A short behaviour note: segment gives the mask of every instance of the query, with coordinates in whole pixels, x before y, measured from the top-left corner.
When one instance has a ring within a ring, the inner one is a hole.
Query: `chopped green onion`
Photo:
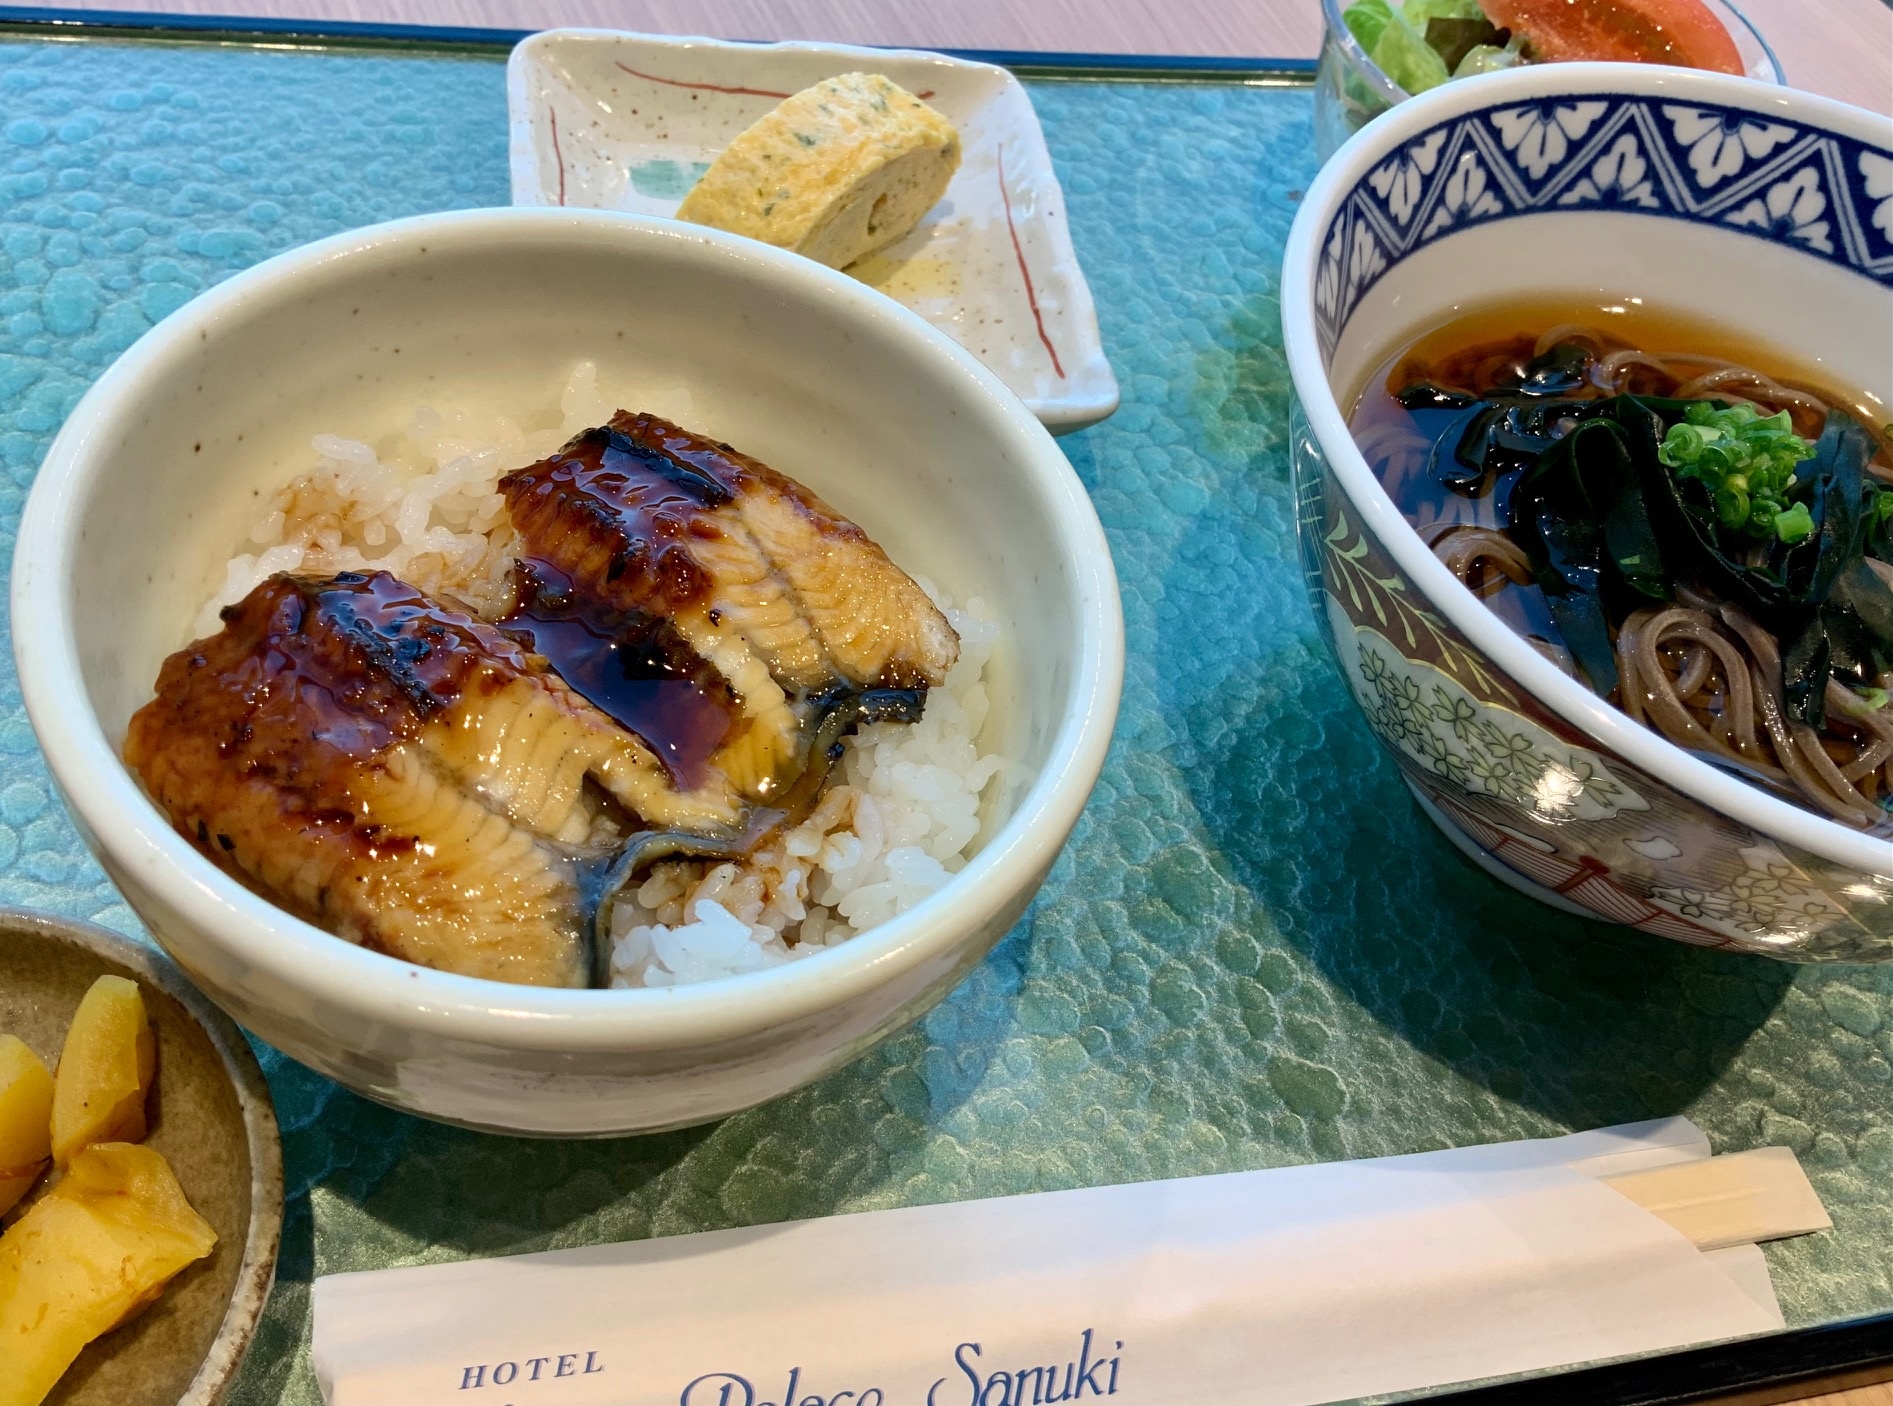
[[[1791,508],[1775,515],[1772,524],[1775,535],[1782,542],[1790,545],[1804,540],[1812,534],[1815,526],[1805,503],[1795,503]]]
[[[1696,479],[1708,489],[1718,521],[1725,527],[1759,538],[1774,537],[1788,545],[1807,539],[1815,528],[1806,504],[1790,501],[1789,494],[1797,483],[1794,468],[1814,456],[1814,447],[1794,433],[1787,410],[1764,418],[1752,405],[1741,403],[1722,408],[1704,400],[1688,405],[1682,421],[1670,427],[1658,452],[1659,460],[1681,479]]]
[[[1869,494],[1863,517],[1864,528],[1870,533],[1893,517],[1893,491],[1874,485],[1869,487]]]
[[[1888,705],[1889,695],[1885,689],[1875,686],[1848,684],[1842,703],[1844,710],[1856,716],[1866,716],[1884,709]]]

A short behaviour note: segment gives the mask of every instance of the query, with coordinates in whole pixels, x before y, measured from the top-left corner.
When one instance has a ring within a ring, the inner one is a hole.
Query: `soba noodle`
[[[1826,725],[1819,730],[1790,716],[1782,703],[1784,668],[1777,637],[1737,606],[1678,581],[1674,600],[1633,610],[1611,629],[1619,682],[1611,697],[1630,717],[1678,745],[1854,827],[1887,829],[1893,788],[1893,708],[1830,677],[1826,681]],[[1786,409],[1798,435],[1814,439],[1829,416],[1830,398],[1814,387],[1721,357],[1630,348],[1591,324],[1563,320],[1530,342],[1467,344],[1434,364],[1414,353],[1391,364],[1387,391],[1423,382],[1482,395],[1520,365],[1523,345],[1536,360],[1572,343],[1589,353],[1588,382],[1598,396],[1631,395],[1751,404],[1764,416]],[[1491,497],[1430,494],[1421,467],[1434,441],[1395,416],[1369,416],[1366,396],[1356,424],[1389,489],[1448,569],[1567,672],[1576,672],[1536,598],[1532,559],[1503,526]],[[1893,483],[1893,427],[1868,424],[1876,448],[1865,471],[1882,482]],[[1868,566],[1893,586],[1893,565],[1868,556]],[[1871,681],[1882,691],[1893,688],[1893,672]]]
[[[1523,550],[1508,536],[1497,529],[1473,526],[1453,525],[1431,543],[1433,551],[1476,595],[1489,596],[1507,584],[1526,585],[1533,580],[1530,562]]]

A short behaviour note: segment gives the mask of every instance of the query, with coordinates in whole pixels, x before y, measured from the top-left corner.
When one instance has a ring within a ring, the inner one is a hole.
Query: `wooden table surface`
[[[1068,52],[1311,58],[1321,35],[1319,0],[1040,0],[50,0],[71,8],[179,11],[196,14],[287,16],[505,29],[582,25],[759,40],[795,38],[924,47]],[[1791,84],[1893,114],[1893,10],[1879,0],[1737,0],[1776,49]]]
[[[1893,1386],[1881,1383],[1812,1396],[1784,1398],[1770,1394],[1727,1399],[1724,1403],[1708,1402],[1702,1406],[1764,1406],[1771,1401],[1777,1406],[1893,1406]]]
[[[283,17],[504,29],[581,25],[758,40],[801,38],[885,45],[1055,52],[1264,57],[1313,57],[1321,30],[1319,0],[1164,0],[1160,5],[1124,0],[79,0],[50,7]],[[1893,5],[1879,0],[1738,0],[1774,48],[1792,85],[1893,114]],[[1801,1406],[1893,1406],[1893,1386],[1873,1385],[1801,1399]]]

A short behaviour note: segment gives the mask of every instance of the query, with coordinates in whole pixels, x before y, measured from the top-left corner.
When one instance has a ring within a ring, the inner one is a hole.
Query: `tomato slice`
[[[1482,7],[1493,24],[1524,35],[1541,58],[1551,61],[1593,60],[1662,63],[1740,75],[1746,70],[1728,29],[1700,0],[1481,0]]]

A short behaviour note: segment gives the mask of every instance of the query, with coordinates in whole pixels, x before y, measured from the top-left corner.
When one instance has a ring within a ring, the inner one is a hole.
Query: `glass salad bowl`
[[[1374,47],[1384,65],[1376,62],[1344,16],[1356,6],[1349,0],[1322,0],[1325,27],[1315,89],[1315,131],[1318,156],[1324,161],[1370,120],[1442,79],[1454,80],[1524,64],[1516,39],[1503,48],[1483,43],[1462,54],[1447,50],[1455,62],[1450,69],[1423,37],[1429,17],[1452,19],[1477,12],[1476,0],[1377,0],[1368,0],[1367,10],[1388,10],[1393,34]],[[1779,85],[1785,82],[1778,58],[1756,27],[1728,0],[1699,0],[1728,31],[1747,77]],[[1621,0],[1574,0],[1575,4],[1609,6]]]

